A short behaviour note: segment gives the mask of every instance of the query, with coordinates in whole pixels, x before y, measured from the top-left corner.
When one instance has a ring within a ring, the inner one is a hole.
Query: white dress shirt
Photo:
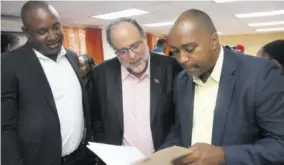
[[[57,111],[59,118],[61,131],[62,145],[62,157],[70,154],[77,149],[81,142],[83,137],[84,127],[83,107],[82,102],[82,90],[77,76],[74,70],[69,61],[66,57],[66,51],[63,47],[58,55],[56,62],[43,55],[39,52],[35,50],[34,51],[40,62],[48,81],[51,88]]]
[[[223,48],[221,48],[217,62],[210,76],[206,82],[204,83],[198,78],[194,77],[195,88],[194,103],[193,122],[192,135],[191,144],[193,145],[196,143],[204,143],[211,144],[212,142],[212,134],[214,118],[214,114],[216,103],[219,86],[224,56],[224,53]]]

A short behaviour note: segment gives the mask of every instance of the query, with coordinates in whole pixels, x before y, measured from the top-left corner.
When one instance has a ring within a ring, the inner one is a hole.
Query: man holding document
[[[169,39],[174,55],[179,63],[184,67],[184,71],[177,76],[174,86],[174,101],[176,105],[176,117],[175,124],[164,145],[164,148],[176,145],[188,148],[188,154],[179,158],[174,161],[175,164],[182,165],[194,164],[195,165],[268,165],[284,165],[284,159],[284,79],[273,62],[260,59],[254,57],[228,51],[221,47],[216,30],[209,16],[205,13],[198,10],[192,9],[185,12],[177,19],[170,32]]]

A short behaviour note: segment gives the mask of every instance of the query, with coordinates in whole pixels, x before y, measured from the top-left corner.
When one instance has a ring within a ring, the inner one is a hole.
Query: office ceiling
[[[49,3],[55,7],[59,11],[63,24],[69,26],[94,27],[99,27],[104,28],[110,21],[93,18],[91,16],[133,8],[144,10],[151,13],[135,17],[140,24],[144,24],[173,21],[184,11],[193,8],[202,10],[206,12],[210,15],[218,30],[224,34],[222,35],[243,34],[249,34],[256,33],[255,27],[249,27],[246,23],[251,23],[273,21],[284,21],[284,15],[264,17],[239,19],[233,14],[268,11],[275,10],[284,10],[284,1],[240,1],[225,3],[216,3],[212,1],[50,1]],[[25,1],[1,1],[1,15],[15,16],[15,20],[2,20],[2,25],[9,23],[17,28],[22,25],[18,19],[19,17],[21,8]],[[163,26],[161,27],[144,27],[146,31],[158,35],[167,35],[170,26]],[[284,27],[284,25],[276,25],[270,27]]]

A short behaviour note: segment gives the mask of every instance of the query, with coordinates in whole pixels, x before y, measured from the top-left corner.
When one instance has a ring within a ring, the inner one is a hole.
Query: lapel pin
[[[156,83],[160,83],[158,79],[154,79],[155,84]]]

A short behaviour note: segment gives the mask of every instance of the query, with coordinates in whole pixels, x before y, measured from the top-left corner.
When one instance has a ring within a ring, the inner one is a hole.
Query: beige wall
[[[238,44],[241,44],[245,46],[245,53],[253,55],[255,55],[260,48],[267,43],[274,40],[279,39],[284,39],[284,32],[280,32],[282,33],[269,33],[257,34],[239,35],[224,36],[220,36],[220,41],[222,45],[227,45],[234,46]]]

